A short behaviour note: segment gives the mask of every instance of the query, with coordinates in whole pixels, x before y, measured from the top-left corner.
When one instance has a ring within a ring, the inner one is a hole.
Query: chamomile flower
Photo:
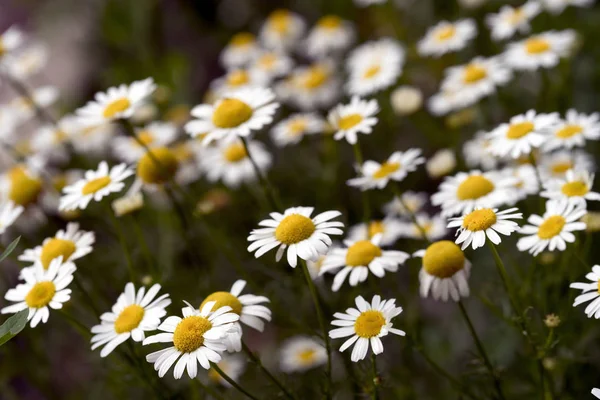
[[[239,139],[232,141],[221,141],[216,147],[206,148],[202,156],[199,161],[200,168],[210,182],[221,181],[228,187],[237,188],[242,184],[256,181],[257,177],[254,168],[243,143]],[[270,166],[273,159],[263,144],[257,141],[248,141],[248,148],[255,163],[261,171],[266,171]]]
[[[266,48],[278,50],[289,50],[298,44],[306,29],[306,25],[301,16],[288,10],[282,9],[277,9],[270,14],[262,26],[259,34],[261,42]]]
[[[289,56],[279,51],[267,50],[259,50],[256,54],[249,66],[249,73],[258,81],[266,83],[273,81],[274,79],[282,77],[288,74],[291,70],[294,64],[293,59]]]
[[[581,170],[594,171],[596,167],[592,156],[583,150],[561,150],[551,153],[543,153],[538,161],[538,167],[543,179],[545,178],[549,179],[564,178],[567,171],[572,169],[575,170]]]
[[[388,216],[382,220],[372,220],[368,223],[359,223],[349,228],[348,233],[347,240],[352,243],[364,240],[370,240],[377,235],[381,235],[380,242],[381,246],[389,246],[394,244],[403,234],[403,230],[404,226],[400,220],[392,216]]]
[[[312,64],[298,67],[292,71],[290,75],[284,80],[278,83],[275,89],[279,98],[305,111],[329,107],[336,101],[340,94],[341,79],[338,76],[338,72],[333,62],[329,60],[321,60]]]
[[[16,97],[9,103],[9,107],[16,115],[18,121],[24,122],[35,116],[36,112],[36,106],[42,109],[46,109],[55,103],[59,96],[59,90],[53,86],[43,86],[34,89],[31,93],[31,98],[22,96]]]
[[[288,374],[295,373],[302,373],[308,370],[322,366],[327,362],[327,352],[321,341],[311,337],[298,335],[287,339],[282,345],[279,353],[280,364],[280,368],[283,372]]]
[[[539,194],[543,197],[551,199],[567,199],[571,201],[578,201],[581,199],[588,201],[600,201],[600,193],[592,191],[594,178],[594,174],[584,170],[568,170],[563,178],[546,181],[542,183],[544,190]]]
[[[384,349],[381,337],[387,336],[390,333],[401,336],[405,336],[405,332],[401,330],[394,328],[391,320],[402,312],[402,307],[396,307],[395,303],[395,299],[383,300],[382,302],[380,295],[375,295],[370,303],[366,301],[362,296],[358,296],[355,300],[356,308],[348,308],[345,313],[335,313],[333,317],[338,318],[332,321],[332,325],[340,327],[329,331],[329,337],[333,339],[349,337],[342,345],[339,350],[341,353],[354,344],[354,346],[351,356],[351,361],[356,362],[365,358],[370,347],[375,355],[382,353]]]
[[[24,211],[24,207],[16,204],[10,200],[5,200],[0,205],[0,235],[5,233],[7,228],[9,228]]]
[[[258,225],[263,227],[251,231],[248,241],[252,242],[248,248],[248,252],[255,252],[256,258],[277,247],[276,261],[280,260],[287,248],[287,260],[289,265],[295,269],[298,257],[304,260],[314,260],[320,255],[325,254],[332,243],[329,235],[342,235],[343,222],[330,221],[342,214],[338,211],[329,211],[319,214],[313,218],[310,217],[314,209],[310,207],[293,207],[285,210],[283,214],[276,212],[270,213],[271,219],[262,220]]]
[[[460,217],[451,218],[447,226],[450,228],[458,228],[457,233],[456,244],[462,244],[462,251],[471,245],[474,250],[484,245],[486,241],[486,237],[493,243],[497,245],[502,241],[498,233],[508,236],[519,229],[518,223],[510,220],[522,218],[522,213],[519,213],[517,208],[512,208],[498,212],[498,209],[484,208],[478,208],[473,211]]]
[[[514,178],[508,177],[499,172],[481,172],[476,169],[467,173],[462,172],[450,177],[446,177],[439,187],[438,192],[431,196],[431,201],[433,205],[442,206],[442,216],[448,217],[453,215],[469,213],[478,207],[496,207],[509,201],[514,190],[513,187],[516,181]]]
[[[559,200],[551,200],[546,203],[546,211],[543,216],[531,215],[527,221],[532,225],[525,225],[519,229],[519,233],[526,235],[517,242],[517,248],[521,251],[528,251],[535,256],[547,248],[551,251],[558,250],[563,252],[566,248],[566,243],[571,243],[575,242],[576,238],[572,232],[586,229],[586,224],[579,221],[587,212],[584,202],[571,202],[565,199]]]
[[[35,162],[31,161],[23,164],[17,164],[3,173],[0,177],[0,200],[5,201],[10,200],[16,205],[26,207],[37,202],[43,189],[42,181],[37,172],[37,168],[34,167]]]
[[[220,62],[224,67],[229,69],[242,67],[248,64],[259,50],[259,46],[255,37],[252,33],[246,32],[239,32],[233,36],[229,42],[222,51],[220,55]]]
[[[600,389],[596,388],[593,388],[591,392],[596,398],[600,399]]]
[[[439,57],[446,53],[458,51],[466,47],[469,42],[477,36],[477,28],[475,22],[470,19],[465,19],[454,22],[442,21],[430,28],[422,39],[418,42],[417,47],[419,54],[423,56],[430,56]]]
[[[494,155],[500,157],[509,157],[515,159],[523,155],[527,155],[531,153],[533,149],[541,147],[546,141],[548,137],[548,132],[551,127],[558,122],[559,117],[557,113],[545,114],[539,114],[534,110],[529,110],[527,113],[515,116],[511,118],[509,123],[503,123],[488,134],[491,142],[490,152]]]
[[[25,40],[25,36],[23,32],[19,29],[13,26],[10,27],[0,35],[0,59],[10,54],[21,47]]]
[[[265,80],[263,76],[254,74],[248,69],[238,68],[240,69],[233,69],[229,71],[223,76],[218,78],[211,82],[211,88],[214,94],[221,96],[230,92],[247,88],[264,87],[267,82]]]
[[[566,113],[565,120],[561,120],[552,127],[551,132],[543,148],[546,152],[560,148],[569,149],[576,147],[584,147],[586,140],[596,140],[600,139],[600,113],[589,114],[579,113],[573,109],[569,109]]]
[[[395,113],[401,116],[409,115],[414,113],[420,109],[423,103],[423,93],[419,88],[407,85],[403,85],[394,89],[390,95],[390,102]]]
[[[344,241],[346,248],[331,249],[327,254],[326,258],[320,271],[321,275],[334,270],[338,270],[333,281],[332,290],[336,293],[349,275],[349,285],[356,286],[360,283],[366,281],[370,272],[378,278],[385,276],[385,271],[394,272],[398,271],[398,266],[404,263],[410,257],[407,253],[395,250],[383,250],[381,247],[382,234],[378,234],[369,240],[361,240],[353,243],[348,240]]]
[[[276,124],[271,131],[271,136],[273,140],[278,147],[283,147],[292,144],[296,144],[300,142],[305,135],[321,133],[326,129],[326,122],[322,117],[315,113],[297,113],[299,114],[294,114]]]
[[[410,216],[411,214],[415,214],[423,208],[427,202],[428,196],[426,193],[420,193],[411,191],[407,191],[401,194],[401,199],[396,196],[389,202],[383,206],[383,212],[389,216]]]
[[[66,210],[85,209],[92,200],[97,202],[112,193],[120,192],[125,186],[124,180],[135,173],[134,171],[125,164],[120,164],[111,168],[103,160],[99,165],[97,170],[90,170],[86,171],[84,178],[71,185],[67,186],[63,188],[63,195],[60,200],[59,210]]]
[[[341,104],[329,112],[328,117],[329,123],[335,132],[334,137],[335,141],[344,138],[351,144],[357,144],[357,133],[368,134],[372,132],[374,126],[378,121],[375,116],[379,111],[379,105],[375,99],[369,100],[363,100],[356,96],[354,96],[349,104],[343,105]]]
[[[442,116],[459,109],[463,108],[463,100],[460,96],[460,94],[458,91],[450,90],[442,90],[430,97],[427,101],[427,107],[430,112],[431,113],[436,116]]]
[[[93,336],[91,340],[93,350],[103,346],[100,356],[105,357],[111,353],[115,348],[130,338],[137,342],[145,340],[145,332],[156,330],[160,324],[160,319],[166,315],[166,308],[171,302],[167,293],[156,297],[161,288],[160,284],[155,284],[146,292],[145,286],[136,291],[132,282],[126,284],[124,292],[119,296],[111,311],[100,315],[101,323],[91,328]]]
[[[193,138],[200,133],[207,133],[202,142],[206,145],[217,139],[226,139],[231,140],[237,137],[245,137],[271,123],[275,112],[279,104],[274,102],[275,96],[271,90],[262,88],[252,88],[250,89],[242,89],[228,94],[212,105],[208,104],[199,105],[193,108],[191,113],[196,119],[189,122],[185,125],[185,129]]]
[[[581,7],[589,7],[593,5],[596,0],[542,0],[543,3],[546,10],[556,15],[562,13],[568,6]]]
[[[70,299],[71,290],[67,288],[73,279],[73,273],[75,269],[75,265],[69,262],[63,264],[62,256],[53,260],[47,270],[39,266],[32,269],[23,270],[22,278],[25,282],[19,284],[14,288],[8,290],[5,296],[6,300],[17,303],[6,307],[1,310],[1,314],[12,313],[16,313],[25,309],[29,309],[28,319],[32,328],[36,327],[40,322],[46,323],[49,317],[49,308],[56,309],[61,309],[64,303]]]
[[[471,140],[466,141],[463,145],[463,153],[467,165],[472,168],[481,168],[484,170],[491,170],[497,167],[499,161],[491,152],[491,141],[487,133],[479,130]]]
[[[48,61],[49,55],[47,47],[40,43],[28,43],[27,45],[19,48],[18,51],[12,52],[2,59],[1,63],[12,77],[22,81],[26,81],[39,73],[46,67]]]
[[[96,93],[94,100],[89,102],[83,107],[76,110],[76,113],[82,123],[87,126],[91,125],[93,126],[119,119],[126,119],[131,117],[138,108],[146,102],[149,97],[156,89],[156,85],[151,77],[143,80],[134,82],[129,85],[123,84],[117,87],[111,87],[105,92]]]
[[[246,367],[246,363],[243,357],[238,354],[224,354],[221,360],[216,365],[229,377],[236,382],[238,381],[244,372]],[[210,380],[223,386],[228,388],[232,385],[224,379],[213,367],[208,370],[208,376]]]
[[[491,35],[494,40],[503,40],[511,37],[516,33],[527,33],[531,30],[530,21],[541,12],[541,4],[535,0],[531,0],[519,7],[514,7],[506,5],[502,7],[498,13],[486,16],[486,21],[491,30]]]
[[[168,145],[176,139],[177,135],[177,129],[175,125],[167,122],[152,122],[142,128],[136,128],[137,141],[135,138],[122,136],[114,138],[112,145],[115,156],[123,162],[133,163],[139,160],[146,152],[144,145],[149,148],[160,147]]]
[[[338,54],[347,49],[353,42],[355,38],[354,28],[350,22],[346,21],[335,15],[325,15],[318,20],[308,34],[305,44],[307,54],[311,57],[316,58],[322,58],[334,54]]]
[[[594,265],[591,272],[586,275],[586,279],[591,282],[576,282],[571,284],[570,288],[582,290],[581,294],[574,299],[573,308],[590,301],[585,310],[586,315],[590,318],[600,319],[600,290],[597,289],[600,287],[600,265]],[[595,389],[599,395],[600,395],[600,391]],[[600,398],[600,396],[596,397]]]
[[[466,259],[464,254],[460,247],[451,241],[446,240],[442,240],[433,243],[425,249],[415,252],[413,256],[422,258],[422,267],[419,273],[420,289],[420,293],[421,297],[425,298],[430,294],[436,300],[441,300],[445,302],[450,299],[456,302],[460,301],[461,297],[468,297],[470,293],[468,282],[471,267],[471,263]]]
[[[210,369],[210,363],[217,363],[221,361],[221,353],[226,350],[226,342],[228,335],[237,334],[233,330],[235,322],[239,321],[239,316],[231,311],[231,307],[222,307],[211,313],[215,302],[208,302],[199,311],[189,305],[182,309],[183,318],[172,316],[166,318],[157,329],[164,332],[148,337],[143,341],[143,345],[155,343],[171,343],[171,347],[151,353],[146,356],[147,361],[154,364],[154,369],[158,372],[158,376],[162,378],[174,363],[174,379],[180,379],[186,369],[190,378],[195,378],[197,374],[197,362],[206,370]]]
[[[531,195],[535,195],[539,193],[540,187],[535,170],[535,167],[529,164],[524,164],[513,168],[507,168],[501,171],[506,174],[506,176],[515,178],[514,187],[514,195],[507,204],[511,205]]]
[[[428,174],[431,178],[438,179],[449,174],[451,172],[456,168],[456,158],[454,150],[449,148],[441,149],[434,153],[426,163],[425,168]]]
[[[180,163],[174,151],[167,147],[155,147],[145,152],[138,162],[136,169],[136,174],[137,178],[130,192],[138,189],[141,185],[154,191],[158,187],[174,179],[180,167]]]
[[[370,160],[365,162],[360,168],[360,172],[361,176],[348,180],[347,185],[360,188],[363,191],[376,188],[381,189],[385,188],[390,181],[401,181],[406,177],[408,173],[416,170],[418,166],[425,162],[425,158],[421,157],[421,149],[410,149],[405,152],[396,151],[382,164]]]
[[[576,39],[576,35],[574,31],[570,30],[562,31],[549,31],[532,36],[527,39],[514,43],[509,44],[503,56],[505,61],[508,66],[516,70],[536,70],[539,68],[551,68],[557,65],[561,58],[567,57],[571,52]]]
[[[430,216],[424,213],[419,213],[415,215],[417,223],[411,221],[409,222],[402,223],[402,236],[405,237],[415,239],[423,239],[423,230],[427,240],[438,240],[447,235],[446,223],[446,219],[440,215]]]

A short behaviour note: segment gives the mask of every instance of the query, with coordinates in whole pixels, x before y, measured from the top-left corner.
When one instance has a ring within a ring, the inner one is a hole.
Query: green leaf
[[[12,242],[9,245],[5,250],[0,256],[0,262],[4,260],[8,255],[10,255],[15,248],[18,244],[20,239],[20,236],[19,236]]]
[[[17,335],[26,325],[28,318],[29,310],[28,308],[18,312],[6,320],[0,327],[0,346],[1,346],[8,341]]]

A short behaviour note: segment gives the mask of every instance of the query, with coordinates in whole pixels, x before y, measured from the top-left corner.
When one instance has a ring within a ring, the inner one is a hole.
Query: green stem
[[[372,370],[373,376],[372,381],[373,387],[371,397],[374,400],[379,400],[378,385],[379,387],[379,379],[377,370],[376,357],[376,356],[373,352],[371,355],[372,366]]]
[[[149,247],[142,230],[137,219],[133,215],[131,218],[133,227],[143,252],[147,262],[151,270],[154,279],[159,279],[159,271],[155,260],[152,255]]]
[[[292,399],[296,399],[277,378],[263,365],[259,357],[256,356],[242,340],[242,345],[243,351],[247,354],[251,361],[259,367],[271,381],[275,384],[282,390],[286,397]]]
[[[212,368],[224,379],[232,386],[238,390],[240,392],[249,398],[254,400],[258,400],[258,398],[249,393],[249,392],[242,387],[230,377],[215,363],[211,363]]]
[[[267,177],[265,176],[252,156],[248,144],[247,139],[243,137],[241,138],[246,154],[252,165],[255,173],[264,192],[274,210],[282,211],[283,209],[281,203],[276,195],[274,190]]]
[[[196,378],[197,379],[193,379],[193,380],[200,388],[206,392],[208,392],[211,396],[217,400],[225,400],[225,399],[218,391],[214,389],[209,385],[205,385],[201,380]]]
[[[361,189],[363,208],[363,222],[368,226],[370,222],[371,215],[371,211],[368,191]],[[364,160],[361,149],[358,140],[353,146],[355,161],[361,168]]]
[[[509,278],[505,267],[503,261],[502,261],[495,245],[491,241],[487,240],[488,245],[493,255],[497,269],[509,298],[510,303],[514,313],[515,313],[519,320],[521,320],[520,308],[516,299],[514,298],[509,281]]]
[[[127,246],[124,234],[122,230],[119,222],[113,213],[112,209],[107,205],[107,211],[110,216],[114,229],[117,234],[118,239],[121,247],[126,258],[129,276],[130,281],[134,283],[136,282],[135,277],[134,269],[132,260],[131,255]]]
[[[48,124],[54,127],[57,127],[57,122],[54,117],[50,114],[36,102],[28,87],[22,82],[11,75],[4,69],[2,69],[1,74],[13,89],[17,92],[29,102],[33,107],[35,111],[36,116],[42,124]]]
[[[99,309],[96,305],[92,297],[86,289],[80,279],[78,274],[73,274],[73,279],[74,283],[77,288],[82,294],[85,302],[88,307],[95,314],[96,318],[100,318],[100,313]]]

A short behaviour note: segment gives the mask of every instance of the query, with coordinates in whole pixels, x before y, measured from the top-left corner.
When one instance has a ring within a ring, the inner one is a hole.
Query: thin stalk
[[[254,400],[258,400],[258,398],[249,393],[249,392],[242,387],[230,377],[215,363],[211,363],[212,368],[224,379],[232,386],[238,390],[240,392],[249,398]]]
[[[535,172],[535,176],[538,182],[539,188],[540,192],[541,191],[542,185],[542,181],[537,162],[533,154],[533,152],[529,152],[529,159],[533,167]],[[544,198],[540,196],[540,213],[543,214],[544,208]]]
[[[155,260],[152,255],[149,247],[142,230],[137,219],[133,215],[131,218],[133,227],[143,252],[146,259],[146,261],[149,265],[153,275],[154,279],[159,278],[159,271]]]
[[[99,309],[96,305],[92,297],[84,286],[80,279],[78,274],[73,274],[73,280],[78,290],[83,294],[84,300],[86,304],[93,312],[98,319],[100,315]]]
[[[204,391],[209,393],[212,397],[218,400],[225,400],[225,399],[217,390],[213,389],[210,385],[206,385],[199,379],[193,379],[193,380],[196,384],[198,386]]]
[[[370,221],[371,213],[369,197],[368,191],[361,191],[362,195],[363,211],[363,222],[368,225]],[[362,167],[363,161],[364,160],[360,146],[358,140],[353,146],[355,162],[358,164],[359,168]]]
[[[165,191],[171,202],[175,210],[181,226],[183,236],[186,243],[186,248],[191,256],[195,263],[200,264],[201,258],[196,251],[197,246],[193,244],[188,234],[192,231],[184,209],[179,202],[172,190],[167,186],[165,186]]]
[[[63,309],[58,309],[57,311],[64,316],[66,320],[87,339],[89,340],[89,339],[92,335],[90,329],[80,322],[75,318]]]
[[[258,166],[258,165],[252,156],[246,138],[241,137],[242,142],[248,158],[251,162],[252,166],[261,186],[273,209],[280,211],[283,209],[281,203],[277,197],[274,190],[267,177],[263,173]]]
[[[373,353],[371,354],[372,368],[373,377],[372,380],[372,385],[373,385],[371,397],[374,400],[379,400],[378,385],[379,387],[379,379],[377,369],[376,359],[376,355]]]
[[[261,360],[250,350],[246,344],[242,341],[242,345],[243,351],[247,354],[251,361],[259,367],[271,381],[275,384],[282,390],[286,397],[292,399],[296,399],[279,380],[263,365]]]
[[[117,234],[120,245],[126,258],[129,276],[130,281],[135,283],[135,274],[132,260],[131,255],[127,246],[124,234],[122,230],[119,222],[113,213],[111,208],[107,205],[107,211],[110,216],[114,229]]]

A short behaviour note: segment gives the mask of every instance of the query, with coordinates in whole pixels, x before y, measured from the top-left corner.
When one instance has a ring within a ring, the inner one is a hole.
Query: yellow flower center
[[[48,305],[53,298],[56,292],[56,287],[53,282],[49,281],[43,281],[35,284],[25,297],[25,301],[28,307],[33,308],[41,308]]]
[[[42,182],[38,179],[30,176],[22,166],[17,166],[8,171],[8,177],[10,181],[10,190],[8,196],[15,204],[26,206],[36,201],[42,189]]]
[[[570,160],[565,162],[558,162],[552,165],[551,170],[553,175],[561,175],[565,174],[568,170],[573,168],[573,164]]]
[[[138,133],[137,136],[140,142],[141,142],[147,146],[153,143],[154,141],[154,135],[149,131],[145,130]]]
[[[318,20],[319,21],[315,24],[321,28],[332,30],[338,29],[342,24],[342,20],[340,17],[333,15],[327,15]]]
[[[464,217],[462,227],[470,231],[478,231],[485,230],[489,228],[496,223],[497,219],[495,212],[491,209],[479,209],[481,210],[476,210]]]
[[[479,175],[472,175],[463,181],[458,187],[456,194],[459,200],[471,200],[480,198],[488,194],[493,191],[495,187],[493,183],[488,179],[483,176]]]
[[[83,186],[82,191],[82,195],[87,195],[95,193],[105,187],[111,183],[111,178],[108,176],[104,176],[92,180],[88,182]]]
[[[155,148],[144,154],[138,163],[137,170],[137,174],[144,183],[153,184],[162,184],[173,178],[177,171],[179,166],[179,163],[173,152],[169,149],[164,147]]]
[[[194,155],[194,154],[189,147],[187,143],[188,142],[184,142],[173,146],[172,151],[176,158],[180,163],[188,161],[192,159]]]
[[[534,124],[530,122],[522,122],[520,123],[511,124],[506,134],[506,138],[515,140],[525,136],[534,130]]]
[[[103,118],[112,118],[117,114],[123,112],[128,109],[131,105],[129,99],[125,98],[120,98],[115,100],[107,105],[103,112]]]
[[[362,338],[369,338],[374,337],[379,335],[382,327],[387,323],[383,315],[380,311],[373,310],[369,310],[361,313],[357,318],[354,325],[355,334]]]
[[[268,70],[272,68],[275,64],[277,60],[277,56],[275,54],[271,53],[267,53],[260,57],[258,61],[259,66],[263,68]]]
[[[252,34],[248,32],[241,32],[236,34],[235,34],[230,41],[230,44],[234,47],[244,47],[253,44],[255,41],[255,36]]]
[[[226,147],[224,151],[223,155],[228,162],[234,163],[238,162],[246,158],[247,154],[245,147],[242,143],[235,143]]]
[[[569,197],[578,196],[583,196],[588,193],[589,189],[586,183],[582,181],[571,181],[573,182],[568,182],[563,185],[560,191],[565,195]]]
[[[451,241],[443,240],[431,244],[426,250],[423,260],[423,267],[427,273],[434,276],[442,279],[451,277],[456,273],[464,268],[465,262],[465,257],[463,252],[458,245]]]
[[[487,76],[487,70],[479,65],[471,63],[464,70],[463,79],[465,83],[474,83],[486,78]]]
[[[572,137],[583,132],[583,128],[581,126],[577,125],[567,125],[564,127],[556,132],[556,137],[564,139]]]
[[[43,245],[40,258],[40,259],[45,270],[49,268],[51,261],[58,257],[63,256],[63,262],[68,261],[69,259],[76,250],[76,246],[74,242],[67,240],[55,238],[52,238]]]
[[[210,294],[201,304],[199,309],[202,309],[205,305],[207,303],[211,301],[216,301],[216,304],[213,306],[212,311],[216,311],[222,307],[227,306],[231,307],[232,311],[238,315],[241,315],[242,310],[243,306],[237,297],[228,292],[221,291]]]
[[[515,25],[520,23],[525,17],[526,16],[522,8],[516,8],[508,17],[508,19],[509,23]]]
[[[456,33],[456,28],[452,25],[448,25],[438,29],[438,30],[435,36],[436,37],[438,41],[445,41],[453,37]]]
[[[401,164],[396,162],[384,162],[380,167],[373,175],[374,178],[378,179],[382,179],[399,170],[401,166]]]
[[[203,345],[204,341],[203,335],[212,328],[212,323],[206,318],[199,316],[190,316],[183,319],[177,326],[173,335],[173,344],[178,351],[185,353],[191,353]]]
[[[381,66],[379,65],[372,65],[364,72],[363,77],[365,79],[373,78],[375,76],[381,71]]]
[[[348,248],[346,256],[346,265],[353,267],[362,266],[368,266],[373,260],[373,259],[382,255],[381,249],[368,240],[362,240],[355,243]]]
[[[300,364],[305,365],[309,365],[313,363],[315,359],[316,353],[317,352],[313,349],[305,349],[297,353],[297,358]]]
[[[527,53],[534,54],[538,54],[546,52],[550,49],[550,43],[545,39],[539,37],[535,38],[528,39],[525,43],[525,48]]]
[[[286,10],[280,9],[272,12],[269,18],[269,25],[277,32],[284,35],[287,31],[291,20],[290,12]]]
[[[234,128],[249,120],[253,114],[252,108],[244,102],[240,100],[232,98],[227,98],[220,101],[218,105],[213,112],[212,121],[217,128]]]
[[[385,231],[385,226],[383,222],[384,221],[372,221],[369,223],[368,230],[368,237],[371,238],[378,234],[386,232]]]
[[[302,84],[306,89],[315,89],[322,86],[328,79],[329,75],[327,70],[324,66],[320,65],[313,65],[306,70],[301,78]]]
[[[280,242],[287,245],[298,243],[309,238],[314,232],[316,228],[315,225],[310,218],[297,214],[292,214],[285,217],[279,224],[275,232],[275,238]]]
[[[231,86],[241,86],[247,84],[250,80],[249,74],[244,70],[235,70],[237,71],[233,71],[227,75],[227,83]]]
[[[138,327],[142,320],[144,316],[145,312],[144,308],[136,304],[134,304],[127,307],[120,313],[115,322],[114,325],[115,332],[118,334],[129,332]]]
[[[539,226],[538,233],[538,237],[545,240],[550,239],[560,234],[566,222],[565,218],[559,215],[555,215],[548,218]]]
[[[339,119],[338,124],[339,128],[342,130],[348,130],[354,127],[362,121],[363,119],[362,115],[361,115],[357,113],[355,114],[351,114],[343,117]]]
[[[306,130],[307,126],[307,122],[306,120],[302,118],[297,118],[299,119],[295,119],[288,124],[288,129],[291,137],[292,136],[297,136],[301,134]]]

